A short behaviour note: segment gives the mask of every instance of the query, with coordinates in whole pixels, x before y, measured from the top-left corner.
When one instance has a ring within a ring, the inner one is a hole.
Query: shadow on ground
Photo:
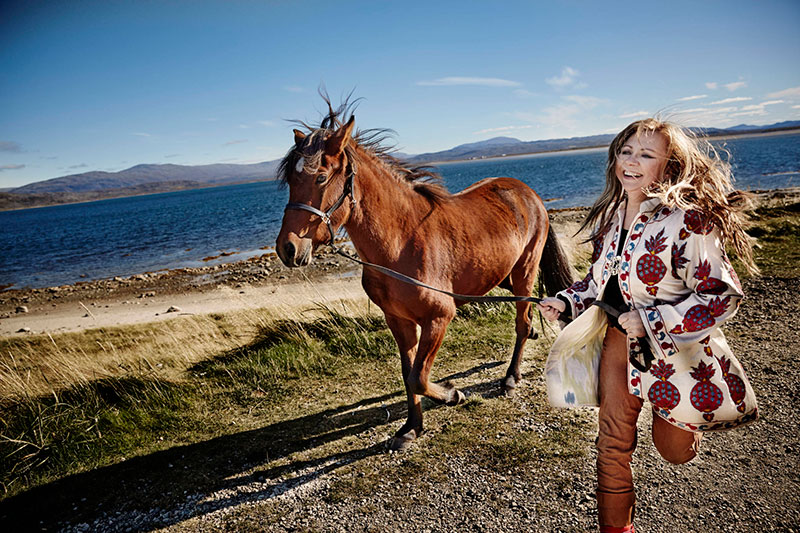
[[[4,531],[55,530],[70,524],[91,523],[103,515],[105,527],[114,530],[149,530],[179,523],[189,518],[254,501],[270,500],[346,465],[386,451],[389,439],[366,447],[352,449],[313,460],[291,461],[290,454],[312,450],[319,446],[402,420],[406,417],[405,393],[397,391],[271,425],[263,428],[219,437],[207,441],[173,448],[61,479],[0,502],[0,523]],[[500,393],[497,382],[477,383],[463,390],[468,394],[490,398]],[[442,381],[461,379],[504,363],[489,362],[446,377]],[[290,461],[264,469],[257,468],[288,456]],[[426,410],[440,408],[428,402]],[[389,437],[393,428],[387,427],[385,436]]]

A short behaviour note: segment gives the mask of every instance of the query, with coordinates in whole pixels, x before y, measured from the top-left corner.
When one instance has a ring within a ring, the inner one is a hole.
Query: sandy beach
[[[360,267],[332,253],[330,248],[326,247],[318,252],[312,265],[304,269],[289,269],[283,266],[274,253],[232,263],[205,267],[170,270],[47,288],[8,290],[0,293],[0,336],[12,336],[48,333],[53,334],[95,328],[169,320],[180,316],[227,312],[245,309],[264,309],[276,311],[345,299],[366,298],[360,284]]]

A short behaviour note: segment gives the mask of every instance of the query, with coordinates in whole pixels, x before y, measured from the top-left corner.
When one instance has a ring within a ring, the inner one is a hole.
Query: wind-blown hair
[[[355,148],[356,145],[373,156],[385,165],[391,175],[400,180],[408,183],[417,192],[434,202],[438,203],[451,196],[443,184],[441,176],[428,166],[412,166],[391,154],[395,151],[395,146],[383,144],[396,133],[389,129],[357,130],[353,136],[354,143],[350,143],[345,149],[348,161],[355,162],[357,167],[359,157]],[[326,141],[331,135],[349,121],[360,99],[351,102],[349,95],[337,109],[333,109],[329,98],[324,91],[319,91],[328,108],[328,112],[317,127],[311,126],[302,121],[292,121],[296,124],[306,129],[308,133],[300,146],[293,146],[281,162],[278,169],[278,177],[282,185],[286,186],[299,160],[303,157],[303,168],[308,172],[315,172],[321,163]]]
[[[707,140],[698,138],[693,132],[675,124],[651,118],[634,122],[621,131],[612,142],[608,151],[605,189],[590,210],[589,214],[578,231],[593,228],[589,241],[607,230],[612,223],[613,215],[625,200],[625,192],[616,175],[617,156],[624,145],[632,135],[662,134],[667,141],[667,160],[663,173],[663,179],[654,182],[644,191],[649,198],[657,198],[666,206],[698,211],[706,223],[715,225],[720,232],[724,245],[732,249],[750,273],[757,273],[758,269],[753,260],[751,239],[744,231],[745,212],[751,205],[752,194],[734,188],[730,165]]]

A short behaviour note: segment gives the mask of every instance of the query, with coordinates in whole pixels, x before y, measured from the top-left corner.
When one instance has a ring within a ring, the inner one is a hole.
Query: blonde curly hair
[[[752,195],[734,188],[730,165],[706,139],[699,138],[695,133],[678,125],[655,118],[648,118],[631,123],[617,135],[609,146],[605,189],[593,206],[578,232],[591,228],[595,228],[588,241],[605,232],[612,222],[613,215],[625,199],[625,192],[616,176],[615,168],[619,151],[632,135],[662,134],[667,139],[667,158],[662,179],[651,184],[645,191],[647,197],[659,199],[663,205],[688,210],[696,210],[703,216],[704,222],[712,224],[719,229],[725,246],[730,247],[750,273],[759,273],[752,254],[752,239],[744,232],[745,212],[752,204]]]

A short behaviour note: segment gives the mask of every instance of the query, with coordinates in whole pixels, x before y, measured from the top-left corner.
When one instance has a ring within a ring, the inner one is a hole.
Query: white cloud
[[[603,99],[595,97],[590,96],[574,95],[568,95],[563,97],[563,99],[577,104],[587,109],[593,108],[600,104],[606,102]]]
[[[140,132],[135,132],[131,135],[138,136],[148,138],[148,137],[152,137],[152,135],[148,133]]]
[[[790,88],[768,94],[767,96],[771,98],[800,98],[800,86],[796,87]]]
[[[522,98],[531,98],[541,96],[537,93],[533,92],[526,89],[516,89],[512,92],[516,95]]]
[[[716,82],[709,82],[705,83],[706,88],[713,90],[714,90],[718,88],[718,83]]]
[[[712,105],[717,105],[730,103],[742,101],[748,101],[753,99],[750,97],[730,97],[732,98],[728,98],[716,101],[709,103]]]
[[[619,115],[619,118],[626,119],[636,118],[639,117],[646,117],[651,115],[646,111],[635,111],[637,112],[628,113],[621,115]]]
[[[529,129],[533,127],[532,125],[523,125],[521,126],[505,126],[485,129],[474,132],[473,131],[473,135],[480,135],[490,133],[508,132],[511,131],[525,129]]]
[[[545,79],[546,83],[556,88],[563,88],[576,84],[576,78],[580,75],[579,71],[568,66],[566,66],[561,70],[561,75]]]
[[[725,88],[732,92],[736,90],[747,86],[746,82],[740,81],[739,82],[735,82],[729,83],[724,85]]]
[[[678,120],[683,124],[690,126],[709,127],[723,127],[733,125],[733,121],[732,117],[735,117],[737,112],[742,113],[740,109],[735,106],[728,106],[724,107],[715,107],[711,108],[703,107],[678,111],[673,115],[674,120]],[[744,111],[745,114],[751,114],[760,113],[764,111]]]
[[[677,101],[690,101],[705,98],[707,97],[706,93],[701,95],[696,95],[679,98],[678,97]]]
[[[757,107],[756,109],[741,111],[729,114],[728,116],[732,117],[743,116],[761,116],[766,114],[763,108],[755,106],[752,107]]]
[[[421,86],[474,86],[497,87],[519,87],[523,84],[514,81],[497,78],[469,77],[445,77],[429,81],[420,81],[415,84]]]
[[[227,146],[244,143],[248,142],[248,140],[246,139],[242,139],[238,140],[235,140],[229,141],[223,144],[223,146]]]
[[[597,105],[608,102],[603,99],[591,96],[573,95],[562,96],[563,103],[546,107],[538,114],[520,113],[516,114],[519,119],[543,125],[549,129],[549,134],[558,135],[581,135],[586,134],[585,130],[588,110],[594,109]]]
[[[792,108],[793,109],[800,109],[800,105],[795,105],[791,106]]]
[[[258,125],[259,124],[266,127],[271,127],[276,125],[275,121],[269,120],[261,120],[263,121],[258,121]]]
[[[759,105],[763,106],[781,104],[786,102],[783,100],[770,100],[768,101],[763,102]]]
[[[548,107],[543,110],[544,115],[539,118],[540,121],[549,126],[554,126],[563,125],[565,130],[572,130],[576,125],[573,119],[576,115],[581,114],[582,110],[580,106],[576,104],[565,104],[563,105],[557,105]]]
[[[16,170],[20,169],[25,168],[26,165],[22,164],[12,165],[14,164],[10,165],[0,165],[0,171],[11,170]]]

